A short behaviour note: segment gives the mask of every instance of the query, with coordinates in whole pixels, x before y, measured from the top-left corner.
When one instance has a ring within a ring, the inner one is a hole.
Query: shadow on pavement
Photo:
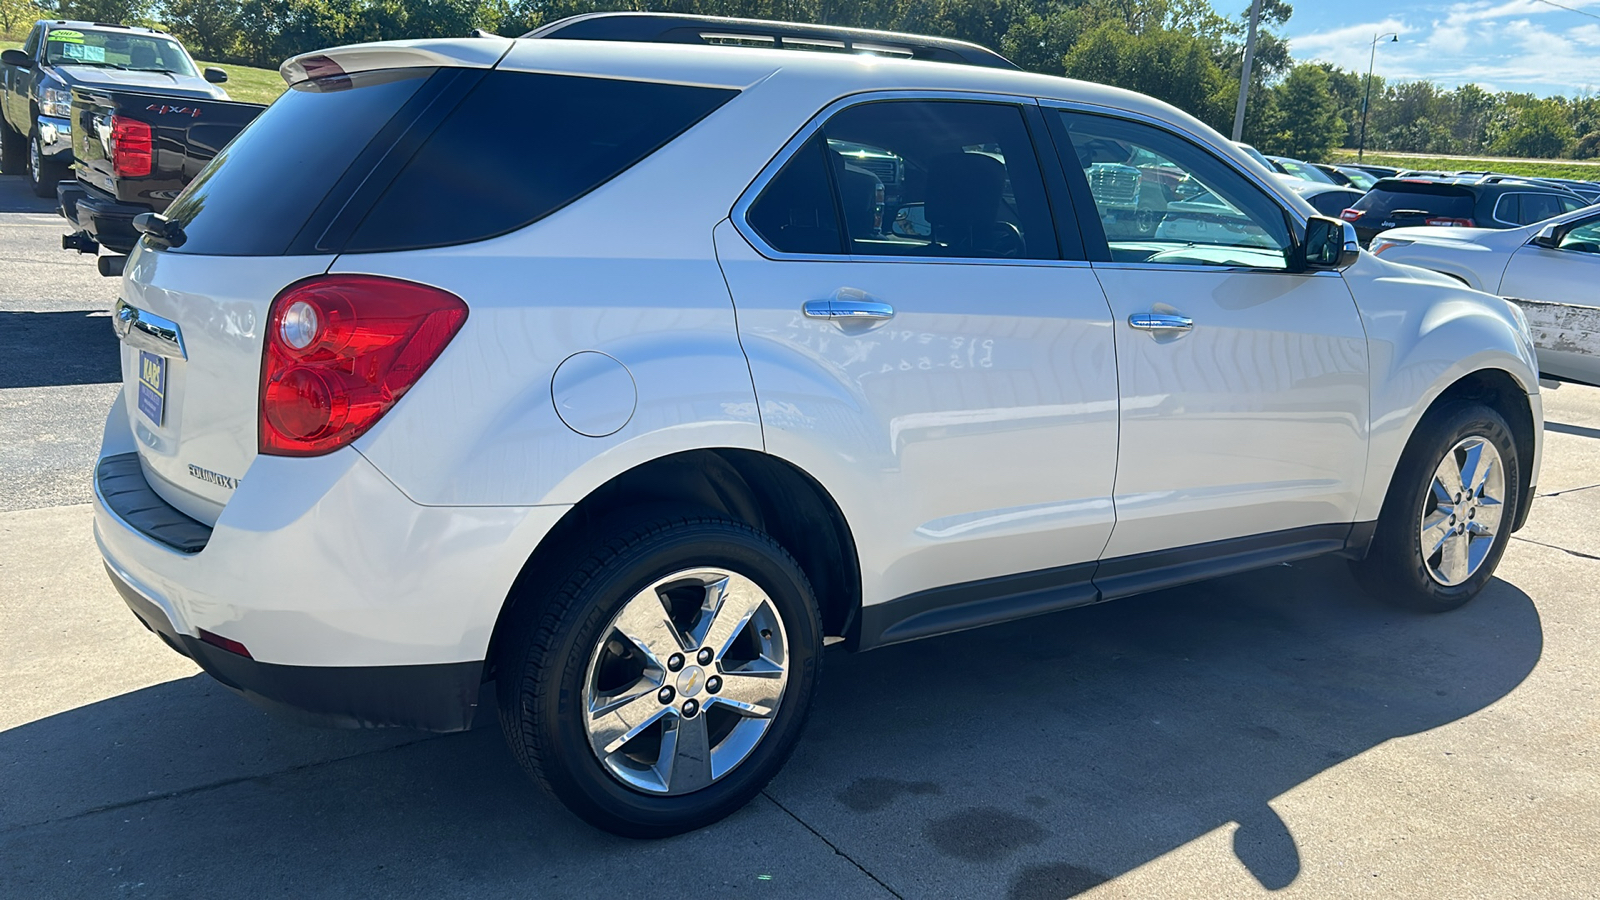
[[[137,887],[153,896],[267,888],[290,896],[531,895],[699,896],[757,891],[765,895],[852,896],[874,887],[850,866],[783,814],[785,809],[902,896],[1065,897],[1088,889],[1231,822],[1240,823],[1232,846],[1239,859],[1268,890],[1287,886],[1300,874],[1300,849],[1269,801],[1324,771],[1383,742],[1459,720],[1505,696],[1533,670],[1543,648],[1539,614],[1526,594],[1499,580],[1461,612],[1429,617],[1392,612],[1358,593],[1338,560],[1321,560],[862,655],[830,653],[809,735],[763,798],[718,826],[663,842],[623,842],[580,825],[520,775],[486,714],[472,733],[447,737],[306,730],[267,719],[202,676],[162,684],[0,732],[0,879],[23,895],[102,896]]]
[[[1547,420],[1544,424],[1545,430],[1574,435],[1579,437],[1600,438],[1600,429],[1555,422]]]
[[[25,177],[0,175],[0,213],[57,213],[55,198],[41,198],[34,196]]]
[[[113,332],[109,315],[105,311],[79,311],[54,312],[0,311],[0,388],[22,388],[119,382],[121,377],[119,342]]]

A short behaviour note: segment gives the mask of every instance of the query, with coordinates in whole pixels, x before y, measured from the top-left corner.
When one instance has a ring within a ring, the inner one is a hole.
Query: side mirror
[[[220,68],[214,67],[206,67],[203,71],[204,80],[213,84],[219,84],[227,82],[229,79],[228,73]]]
[[[34,68],[35,62],[27,53],[20,49],[12,48],[0,52],[0,63],[7,65],[28,69]]]
[[[1548,249],[1557,249],[1563,236],[1557,224],[1545,225],[1535,236],[1529,240],[1530,244]]]
[[[1303,249],[1302,270],[1341,270],[1355,263],[1359,257],[1360,250],[1355,229],[1349,222],[1321,216],[1314,216],[1308,219]]]

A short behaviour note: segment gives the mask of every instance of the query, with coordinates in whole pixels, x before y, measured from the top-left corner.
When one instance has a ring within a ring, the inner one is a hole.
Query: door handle
[[[1193,320],[1188,317],[1179,315],[1158,313],[1135,313],[1128,318],[1130,327],[1141,330],[1156,332],[1167,331],[1179,331],[1186,332],[1193,329]]]
[[[805,301],[801,310],[806,317],[850,321],[867,321],[892,319],[896,313],[891,305],[871,298],[863,292],[848,288],[839,290],[830,299]]]

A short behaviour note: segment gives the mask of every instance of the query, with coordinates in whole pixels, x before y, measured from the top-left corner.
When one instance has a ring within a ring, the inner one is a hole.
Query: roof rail
[[[560,39],[759,47],[862,54],[1009,69],[1020,68],[991,49],[976,44],[936,37],[801,23],[661,13],[589,13],[562,19],[524,34],[523,38],[556,38]]]

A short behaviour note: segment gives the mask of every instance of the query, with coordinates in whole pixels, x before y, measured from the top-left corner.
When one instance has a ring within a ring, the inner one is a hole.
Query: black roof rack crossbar
[[[814,50],[868,54],[1017,70],[1018,66],[991,49],[971,43],[935,37],[801,23],[660,13],[590,13],[562,19],[531,31],[521,37],[630,42],[729,45]]]

